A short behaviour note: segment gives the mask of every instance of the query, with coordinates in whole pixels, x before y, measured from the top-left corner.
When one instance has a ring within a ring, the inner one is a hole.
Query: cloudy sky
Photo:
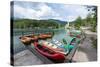
[[[35,19],[39,19],[37,20],[44,19],[55,19],[65,21],[71,21],[75,20],[78,16],[82,16],[80,17],[85,18],[89,12],[87,10],[85,6],[77,5],[73,5],[59,4],[49,3],[45,3],[41,2],[43,3],[39,2],[41,3],[37,2],[21,2],[15,1],[14,4],[13,8],[14,6],[14,18],[22,18]]]

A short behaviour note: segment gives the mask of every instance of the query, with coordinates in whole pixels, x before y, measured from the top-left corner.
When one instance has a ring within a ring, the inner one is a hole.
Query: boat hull
[[[38,40],[38,36],[32,35],[29,35],[20,37],[19,38],[23,44],[28,45],[29,45],[33,42]]]
[[[65,58],[66,57],[62,54],[54,51],[50,49],[45,46],[39,45],[38,42],[34,42],[35,49],[41,54],[54,61],[55,62],[64,62]]]
[[[52,34],[41,34],[38,36],[39,38],[40,39],[52,38]]]
[[[29,37],[23,36],[21,37],[20,38],[21,42],[26,45],[30,45],[31,41],[31,39]]]

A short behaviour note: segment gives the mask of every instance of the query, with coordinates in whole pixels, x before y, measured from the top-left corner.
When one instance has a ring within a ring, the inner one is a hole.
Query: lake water
[[[20,35],[16,35],[18,36],[14,36],[13,39],[13,46],[14,54],[24,50],[26,49],[24,45],[21,43],[20,38],[19,40]]]
[[[20,32],[16,31],[18,32],[14,31],[13,42],[14,48],[13,46],[14,51],[14,55],[15,54],[26,49],[23,43],[22,44],[19,38],[21,35],[22,37],[22,32]],[[56,34],[52,37],[57,40],[61,40],[66,34],[66,32],[63,28],[62,30],[58,30],[54,31],[55,33]],[[24,32],[24,34],[29,34],[34,32],[31,31],[28,31]],[[42,30],[42,32],[43,32],[43,31]],[[36,33],[37,33],[37,32],[36,31]]]

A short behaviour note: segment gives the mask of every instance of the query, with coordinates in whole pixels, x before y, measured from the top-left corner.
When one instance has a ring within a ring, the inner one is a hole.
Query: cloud
[[[79,5],[63,5],[62,10],[64,14],[65,12],[66,16],[66,20],[69,21],[74,21],[77,17],[81,16],[80,17],[84,19],[85,17],[86,19],[86,15],[87,16],[89,12],[87,11],[86,7]]]
[[[70,16],[72,15],[66,17],[68,21],[73,21],[78,17],[76,16]]]
[[[43,3],[38,6],[39,11],[37,11],[37,16],[42,18],[43,17],[49,17],[52,16],[50,17],[59,16],[59,14],[55,12],[52,8]]]
[[[45,18],[43,19],[48,18],[48,19],[56,16],[58,16],[60,15],[54,12],[56,11],[52,11],[54,10],[48,6],[47,5],[42,3],[43,4],[39,4],[37,7],[38,10],[37,10],[30,8],[26,8],[18,5],[14,5],[14,17],[24,18],[35,19],[42,19]]]
[[[30,2],[32,3],[28,2],[27,3],[25,2],[26,3],[22,2],[21,3],[19,2],[17,3],[15,3],[14,6],[14,17],[17,18],[15,17],[19,18],[23,18],[34,19],[56,19],[66,21],[73,21],[79,16],[83,18],[85,18],[87,16],[88,12],[84,6],[76,5],[72,5],[58,4],[52,4],[48,3],[50,4],[46,3],[34,3]]]
[[[14,17],[23,18],[35,19],[39,19],[38,18],[36,14],[36,11],[32,9],[27,8],[29,9],[27,9],[17,5],[14,5]]]

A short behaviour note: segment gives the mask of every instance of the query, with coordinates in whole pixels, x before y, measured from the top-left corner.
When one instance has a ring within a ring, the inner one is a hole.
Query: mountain
[[[17,28],[31,28],[29,27],[34,28],[39,28],[37,27],[44,28],[53,28],[53,29],[57,28],[64,27],[64,26],[66,23],[66,22],[58,20],[50,19],[46,20],[42,20],[30,19],[17,19],[15,20],[14,21],[14,26],[12,27]]]
[[[68,23],[67,21],[64,21],[52,19],[48,19],[49,21],[53,21],[61,24],[64,25]]]
[[[47,21],[51,22],[55,22],[59,24],[64,25],[68,23],[67,21],[63,21],[54,19],[49,19],[43,20],[31,19],[25,19],[15,18],[14,21],[21,21],[25,20],[28,21],[26,20],[31,21],[45,21],[49,22]]]

